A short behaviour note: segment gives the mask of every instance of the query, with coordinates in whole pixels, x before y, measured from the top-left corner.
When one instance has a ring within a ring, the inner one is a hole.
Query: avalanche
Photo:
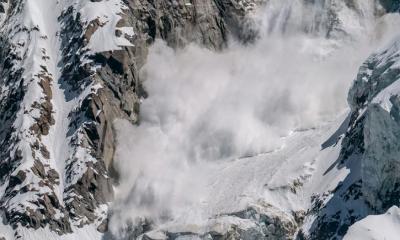
[[[356,159],[348,161],[347,165],[341,166],[342,139],[346,136],[351,116],[344,100],[351,80],[357,75],[357,69],[372,51],[387,46],[400,19],[397,15],[378,18],[374,15],[375,1],[358,1],[355,10],[340,0],[331,5],[324,0],[319,4],[307,4],[301,1],[271,1],[253,17],[260,30],[260,38],[253,46],[243,46],[234,42],[224,51],[216,53],[191,45],[181,50],[174,50],[159,41],[152,46],[143,73],[149,97],[142,102],[141,124],[132,128],[128,122],[117,123],[118,141],[116,164],[122,180],[117,189],[110,229],[119,237],[135,233],[130,223],[145,228],[147,218],[156,230],[141,236],[144,240],[154,234],[162,240],[171,234],[191,233],[190,237],[206,238],[215,232],[227,237],[238,228],[249,239],[284,239],[294,236],[309,236],[318,239],[332,238],[336,235],[324,229],[324,224],[335,223],[335,211],[343,211],[343,223],[348,223],[343,208],[352,207],[356,216],[360,218],[368,214],[367,207],[360,201],[343,200],[341,196],[358,180],[361,168]],[[263,220],[265,216],[272,216],[281,221]],[[325,231],[327,235],[312,235],[319,231]],[[335,11],[336,21],[332,21],[331,11]]]
[[[327,239],[395,239],[398,234],[399,211],[396,205],[398,157],[399,117],[399,40],[393,42],[400,22],[399,14],[386,12],[398,7],[378,0],[268,0],[157,1],[133,0],[0,0],[0,140],[0,239],[91,239],[290,239],[294,238]]]

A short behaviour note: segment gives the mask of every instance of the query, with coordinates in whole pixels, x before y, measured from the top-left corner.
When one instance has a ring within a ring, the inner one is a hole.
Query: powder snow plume
[[[316,5],[311,9],[301,1],[277,1],[269,2],[260,12],[256,13],[253,20],[259,31],[260,38],[252,45],[244,46],[234,41],[222,52],[216,53],[192,44],[181,50],[173,50],[160,40],[151,47],[147,62],[142,72],[149,97],[143,100],[140,124],[135,127],[121,120],[115,124],[118,134],[118,145],[116,155],[116,168],[121,174],[110,227],[115,234],[129,222],[134,222],[146,218],[161,226],[173,223],[201,222],[213,216],[231,210],[229,206],[257,201],[260,196],[249,194],[245,199],[238,196],[225,204],[223,210],[218,203],[222,200],[213,191],[213,174],[218,174],[218,167],[221,163],[274,151],[282,147],[285,137],[295,130],[312,128],[347,109],[346,96],[349,87],[364,59],[380,44],[390,38],[382,27],[387,25],[384,20],[376,21],[370,13],[373,6],[371,1],[359,1],[362,16],[344,11],[345,17],[354,18],[351,26],[341,26],[344,30],[353,33],[348,36],[340,36],[341,32],[329,32],[326,24],[327,13],[324,4]],[[249,182],[248,189],[254,188],[257,183]]]

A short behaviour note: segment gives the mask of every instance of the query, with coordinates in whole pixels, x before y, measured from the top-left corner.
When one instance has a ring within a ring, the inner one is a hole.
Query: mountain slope
[[[178,45],[190,36],[203,37],[203,43],[219,49],[224,45],[228,31],[225,18],[232,22],[237,15],[226,16],[219,8],[235,8],[238,16],[243,17],[246,11],[243,4],[216,1],[205,4],[185,5],[182,0],[179,4],[182,10],[173,13],[180,15],[172,18],[172,2],[155,4],[144,1],[66,1],[27,0],[11,2],[2,1],[0,15],[3,22],[1,29],[1,96],[0,100],[1,126],[0,142],[1,146],[1,207],[5,221],[16,229],[15,237],[22,236],[25,228],[49,228],[60,235],[73,232],[78,227],[94,223],[101,231],[105,231],[107,203],[111,201],[113,196],[112,181],[113,134],[112,123],[115,118],[125,118],[133,122],[137,121],[139,98],[145,96],[137,73],[146,56],[146,48],[157,37],[168,39],[171,44]],[[187,36],[176,35],[183,27]],[[200,13],[202,21],[196,23]]]
[[[204,180],[207,196],[213,196],[218,205],[207,205],[213,216],[199,224],[168,222],[160,226],[147,219],[137,224],[128,221],[120,236],[108,231],[109,219],[118,218],[118,207],[108,208],[114,200],[116,186],[124,181],[125,173],[115,166],[116,140],[124,141],[117,133],[127,131],[132,124],[146,123],[146,113],[140,114],[141,105],[152,100],[143,83],[147,76],[140,71],[148,61],[149,48],[157,48],[157,39],[163,39],[170,48],[179,49],[193,43],[218,52],[236,44],[250,46],[267,37],[285,40],[292,33],[309,35],[318,59],[327,58],[338,49],[374,31],[376,23],[386,16],[387,11],[398,11],[397,1],[315,1],[207,0],[201,1],[173,0],[163,1],[141,0],[20,0],[16,1],[0,0],[0,128],[0,210],[1,214],[0,237],[8,239],[99,239],[106,238],[177,239],[181,238],[226,239],[290,239],[295,236],[319,239],[341,238],[353,223],[370,214],[382,214],[394,205],[398,205],[398,115],[399,43],[395,42],[380,53],[374,54],[364,64],[349,94],[350,118],[340,117],[311,129],[298,129],[281,141],[285,145],[273,152],[262,152],[259,156],[246,155],[242,158],[201,166],[210,176]],[[123,119],[130,123],[124,129],[114,123],[118,119]],[[259,17],[260,8],[268,13]]]

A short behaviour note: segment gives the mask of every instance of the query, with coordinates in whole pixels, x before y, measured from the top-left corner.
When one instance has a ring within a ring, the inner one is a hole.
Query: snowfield
[[[394,206],[385,213],[381,215],[371,215],[360,221],[351,226],[348,232],[344,238],[344,240],[356,240],[360,239],[365,240],[395,240],[399,238],[400,234],[400,211],[398,207]]]

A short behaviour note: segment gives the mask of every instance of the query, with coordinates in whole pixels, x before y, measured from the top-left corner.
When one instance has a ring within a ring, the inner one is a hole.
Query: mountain
[[[356,239],[365,236],[362,229],[374,227],[377,213],[397,227],[400,176],[398,172],[399,104],[400,42],[391,38],[397,34],[399,2],[394,0],[201,0],[13,0],[0,0],[0,208],[1,212],[0,239],[312,239]],[[348,95],[348,108],[341,103],[338,94],[355,77]],[[371,232],[372,237],[381,232],[378,227]]]

